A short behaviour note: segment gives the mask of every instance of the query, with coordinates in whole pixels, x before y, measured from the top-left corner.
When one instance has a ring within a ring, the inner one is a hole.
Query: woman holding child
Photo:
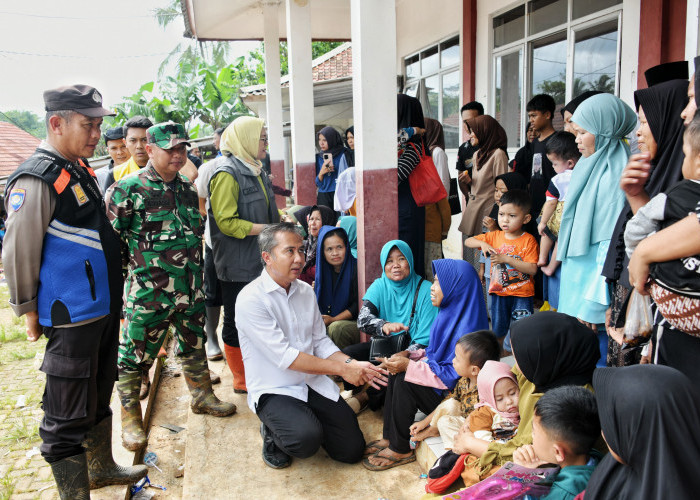
[[[609,222],[617,217],[624,205],[624,195],[618,187],[619,180],[631,151],[624,137],[632,131],[636,123],[636,117],[632,109],[621,100],[610,94],[599,94],[584,101],[576,110],[571,119],[578,146],[582,156],[572,174],[562,218],[558,240],[558,257],[562,264],[559,304],[559,311],[577,318],[595,331],[605,322],[605,315],[610,303],[609,291],[601,273],[612,235],[612,228]],[[607,349],[607,335],[603,332],[599,337],[601,356],[604,365]]]
[[[628,259],[625,254],[624,234],[627,223],[634,214],[653,197],[668,189],[681,179],[681,167],[683,163],[683,120],[680,116],[686,103],[687,80],[673,80],[634,92],[634,97],[641,125],[636,132],[641,153],[631,156],[620,180],[620,187],[625,193],[627,200],[617,220],[603,270],[603,274],[610,284],[612,297],[609,319],[606,323],[608,334],[608,366],[619,366],[638,363],[642,347],[630,346],[623,350],[621,329],[625,323],[625,313],[631,289],[627,272]],[[646,177],[640,182],[639,175]]]
[[[463,478],[472,484],[487,477],[506,462],[512,460],[514,452],[520,447],[532,444],[532,424],[535,404],[547,390],[566,385],[580,385],[589,387],[599,354],[596,338],[589,329],[570,316],[555,312],[542,312],[512,324],[511,343],[516,364],[513,369],[519,388],[519,401],[518,406],[520,420],[517,433],[514,438],[505,443],[492,442],[483,450],[483,441],[479,439],[467,428],[463,427],[455,439],[453,451],[458,454],[470,453],[480,458],[465,469]]]
[[[473,267],[461,260],[443,259],[432,262],[435,279],[430,291],[432,305],[440,308],[437,317],[430,328],[429,338],[425,349],[398,353],[384,362],[384,366],[391,373],[385,399],[383,439],[369,443],[366,453],[371,455],[362,463],[370,470],[383,470],[414,461],[415,455],[409,444],[411,437],[410,430],[417,408],[427,414],[432,412],[442,400],[445,392],[453,390],[459,377],[452,362],[457,342],[462,335],[487,328],[488,321],[482,297],[481,283]]]

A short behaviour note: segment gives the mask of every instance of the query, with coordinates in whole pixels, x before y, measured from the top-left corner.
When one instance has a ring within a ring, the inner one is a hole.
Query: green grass
[[[0,343],[4,343],[17,341],[22,340],[26,340],[27,336],[26,333],[26,329],[23,324],[18,325],[13,322],[13,323],[9,325],[5,324],[0,324]]]
[[[15,487],[15,483],[9,475],[9,472],[0,478],[0,500],[9,500],[14,492]]]
[[[13,422],[11,427],[2,439],[4,441],[10,442],[33,441],[39,439],[39,423],[30,418],[22,418]]]
[[[1,286],[0,284],[0,309],[3,309],[10,308],[9,299],[10,298],[9,294],[9,290],[6,284],[2,284]]]

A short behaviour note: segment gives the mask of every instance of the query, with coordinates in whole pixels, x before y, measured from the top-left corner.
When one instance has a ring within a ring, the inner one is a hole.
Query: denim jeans
[[[492,295],[491,314],[492,329],[498,338],[505,336],[509,333],[510,324],[523,318],[533,315],[533,297],[502,296]],[[510,335],[504,341],[504,349],[510,351]]]

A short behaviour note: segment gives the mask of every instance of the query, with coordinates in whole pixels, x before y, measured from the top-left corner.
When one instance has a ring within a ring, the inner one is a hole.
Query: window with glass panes
[[[453,149],[459,146],[460,119],[459,112],[461,105],[459,100],[460,82],[459,64],[460,60],[459,37],[453,36],[404,59],[406,82],[404,89],[404,93],[418,98],[422,105],[425,116],[439,121],[443,124],[446,148]]]
[[[588,90],[598,90],[615,94],[619,93],[619,73],[622,0],[531,0],[492,16],[492,79],[489,108],[507,132],[509,148],[518,148],[523,144],[527,119],[526,106],[529,99],[536,94],[545,93],[553,96],[557,105],[554,120],[555,128],[561,130],[563,126],[560,110],[570,100]]]

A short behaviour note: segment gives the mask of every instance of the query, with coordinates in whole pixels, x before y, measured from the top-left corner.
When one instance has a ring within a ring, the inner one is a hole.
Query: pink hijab
[[[504,378],[510,378],[517,386],[517,380],[511,370],[510,366],[502,362],[487,360],[477,376],[477,385],[479,398],[479,402],[476,407],[488,405],[502,417],[516,425],[519,424],[519,412],[504,412],[496,410],[496,405],[494,393],[494,388],[498,381]]]

